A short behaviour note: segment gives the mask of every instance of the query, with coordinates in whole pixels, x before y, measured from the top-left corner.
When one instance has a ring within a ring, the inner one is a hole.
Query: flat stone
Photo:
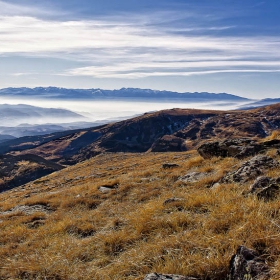
[[[98,187],[98,190],[103,193],[107,193],[117,189],[118,187],[117,183],[116,185],[105,185]]]

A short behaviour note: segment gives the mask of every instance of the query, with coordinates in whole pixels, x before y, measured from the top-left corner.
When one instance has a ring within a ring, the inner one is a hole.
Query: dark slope
[[[59,136],[58,134],[52,135],[37,142],[27,143],[21,142],[16,145],[14,144],[7,147],[7,141],[5,148],[10,151],[21,151],[21,153],[36,154],[45,158],[51,160],[65,164],[72,164],[89,158],[103,152],[145,152],[149,150],[154,151],[178,151],[195,148],[202,143],[210,139],[221,139],[247,137],[262,138],[272,133],[272,131],[280,128],[280,103],[262,108],[244,111],[224,111],[179,109],[165,110],[154,113],[148,113],[141,116],[124,121],[84,130],[72,131]],[[166,135],[170,136],[162,139]]]
[[[47,175],[56,171],[63,169],[61,165],[46,160],[36,155],[20,155],[18,156],[4,155],[0,157],[0,192],[13,188]]]

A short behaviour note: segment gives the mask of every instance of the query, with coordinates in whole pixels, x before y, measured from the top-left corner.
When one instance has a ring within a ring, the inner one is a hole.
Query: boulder
[[[278,178],[274,178],[263,176],[261,176],[257,178],[251,186],[250,189],[249,193],[257,195],[258,198],[261,199],[270,200],[274,199],[277,195],[279,191],[280,187],[280,177]]]
[[[146,280],[197,280],[197,278],[183,276],[170,274],[163,274],[151,273],[153,274],[145,275],[147,276],[143,279]]]
[[[243,163],[241,167],[237,170],[233,172],[228,173],[222,180],[222,182],[245,182],[251,179],[254,179],[261,175],[264,171],[268,169],[277,167],[279,163],[272,158],[268,156],[262,155],[258,155]]]
[[[241,280],[245,279],[252,280],[265,280],[269,279],[269,269],[264,260],[259,255],[255,250],[249,249],[244,246],[239,246],[235,255],[231,258],[229,270],[230,270],[228,280]]]
[[[250,156],[255,155],[261,151],[262,149],[262,145],[253,140],[245,138],[240,138],[242,139],[229,139],[221,141],[212,142],[206,143],[200,146],[198,149],[199,154],[204,158],[207,159],[214,157],[229,157],[244,158]]]

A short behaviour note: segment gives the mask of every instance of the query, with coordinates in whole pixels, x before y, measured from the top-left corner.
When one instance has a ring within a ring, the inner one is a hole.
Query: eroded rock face
[[[218,157],[230,157],[243,158],[249,156],[254,155],[258,153],[262,150],[262,145],[258,144],[256,141],[249,139],[243,138],[241,139],[233,139],[221,141],[212,142],[201,145],[198,149],[199,154],[204,158],[207,159],[215,156]]]
[[[236,254],[231,258],[229,271],[230,269],[228,280],[265,280],[269,279],[269,271],[268,267],[263,259],[259,255],[255,250],[249,249],[244,246],[240,246],[237,250]]]
[[[175,151],[186,151],[185,140],[181,138],[171,135],[164,135],[164,136],[156,141],[155,141],[150,150],[152,152],[163,152],[170,151],[168,152]]]
[[[161,274],[153,273],[148,275],[143,279],[146,280],[197,280],[196,278],[183,276],[170,274]]]
[[[243,163],[241,167],[237,170],[226,175],[222,180],[222,182],[245,182],[251,179],[254,179],[261,175],[266,170],[270,168],[274,168],[278,166],[279,165],[277,161],[276,161],[272,158],[268,156],[262,155],[258,155],[247,161]]]
[[[278,178],[274,178],[263,176],[261,176],[257,178],[251,186],[250,189],[249,193],[257,195],[258,198],[260,199],[271,200],[275,198],[279,192],[280,186],[280,177]]]

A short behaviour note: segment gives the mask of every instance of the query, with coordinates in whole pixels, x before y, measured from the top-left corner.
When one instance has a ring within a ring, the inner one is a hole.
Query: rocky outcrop
[[[280,144],[280,140],[272,140],[261,142],[260,143],[254,140],[246,138],[239,139],[229,139],[225,140],[206,143],[198,147],[198,152],[203,158],[208,159],[214,157],[233,157],[241,159],[249,156],[253,156],[270,148],[278,148]]]
[[[263,259],[259,255],[255,250],[249,249],[244,246],[240,246],[237,250],[236,254],[231,258],[230,265],[230,271],[228,279],[231,280],[265,280],[269,279],[269,271],[268,267]]]
[[[199,154],[204,158],[207,159],[215,156],[218,157],[230,157],[243,158],[245,157],[254,155],[258,153],[263,149],[262,145],[259,144],[255,141],[250,139],[246,139],[242,138],[243,139],[233,139],[221,141],[212,142],[201,145],[198,149]]]
[[[170,274],[161,274],[153,273],[148,275],[143,279],[146,280],[197,280],[197,278],[183,276]]]
[[[261,176],[257,178],[251,186],[250,189],[249,193],[256,195],[259,199],[271,200],[275,198],[279,192],[280,186],[280,177],[278,178],[272,178],[264,176]]]
[[[181,138],[171,135],[165,135],[153,143],[153,144],[150,150],[151,152],[155,152],[178,151],[183,151],[187,150],[185,144],[185,140]]]
[[[251,179],[254,179],[263,174],[264,171],[270,168],[274,168],[278,166],[278,162],[276,161],[272,158],[268,156],[262,155],[258,155],[247,161],[243,163],[241,167],[237,170],[233,172],[228,173],[222,180],[222,182],[245,182]]]

